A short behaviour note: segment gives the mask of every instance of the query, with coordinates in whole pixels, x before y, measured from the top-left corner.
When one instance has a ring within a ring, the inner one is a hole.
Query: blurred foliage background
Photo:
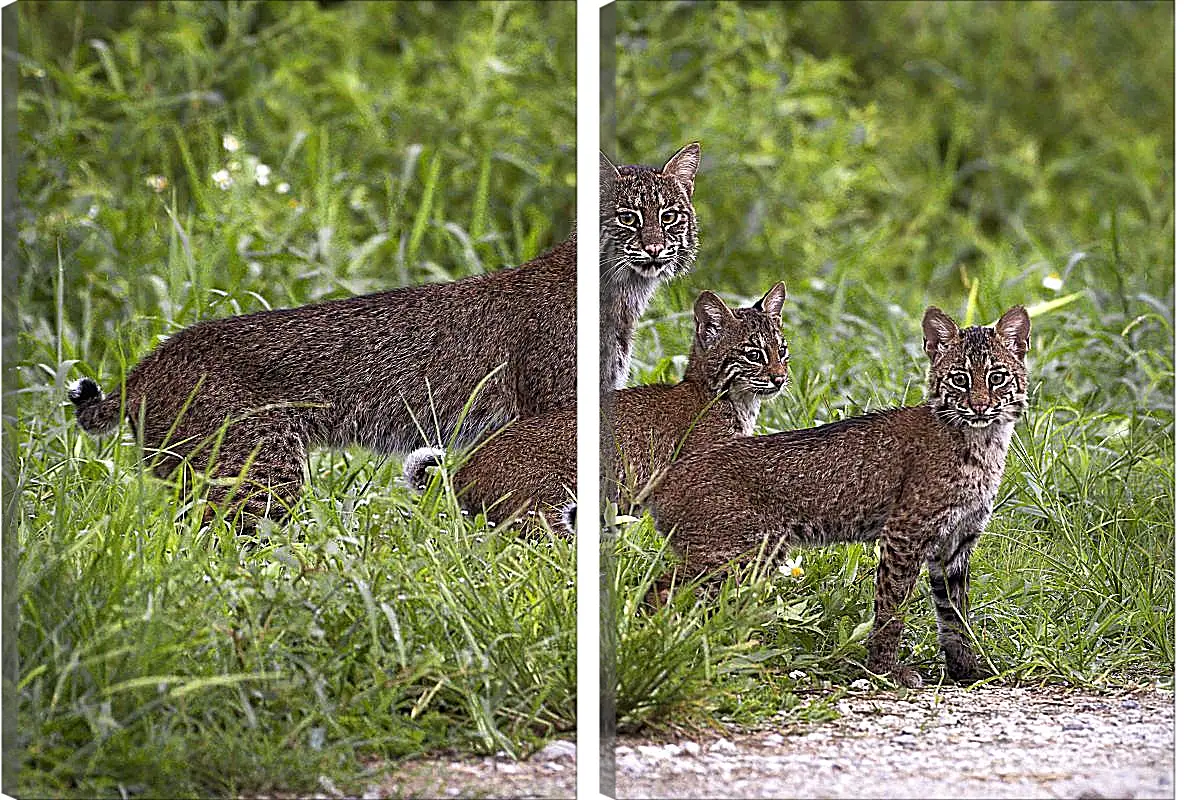
[[[1132,298],[1143,293],[1169,314],[1174,283],[1173,10],[1171,3],[933,3],[923,2],[649,3],[617,2],[616,139],[605,145],[619,160],[658,164],[686,140],[701,140],[705,159],[695,188],[704,247],[694,276],[670,288],[670,308],[681,310],[701,287],[757,294],[782,277],[802,291],[821,281],[827,294],[855,290],[852,302],[895,303],[917,317],[927,302],[963,306],[972,282],[978,279],[978,321],[988,321],[1011,303],[1035,302],[1084,288],[1101,311],[1132,316]],[[1041,286],[1054,273],[1064,290]]]

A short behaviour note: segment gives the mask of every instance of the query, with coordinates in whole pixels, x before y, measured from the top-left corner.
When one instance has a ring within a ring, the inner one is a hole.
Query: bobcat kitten
[[[673,463],[649,501],[657,529],[672,533],[672,544],[685,558],[687,575],[713,570],[738,557],[750,557],[767,541],[770,558],[787,546],[880,540],[881,556],[876,575],[873,629],[869,641],[868,667],[876,673],[890,673],[902,686],[920,686],[920,675],[899,663],[897,654],[902,630],[899,608],[911,592],[922,561],[926,561],[935,604],[939,638],[949,675],[960,681],[979,675],[966,630],[970,554],[989,518],[1001,479],[1012,430],[1026,403],[1027,375],[1024,360],[1029,341],[1029,317],[1023,306],[1008,310],[994,326],[960,329],[945,313],[931,306],[923,317],[924,348],[930,359],[927,401],[923,405],[882,411],[811,429],[738,439]]]
[[[613,499],[628,498],[656,472],[674,458],[753,431],[760,402],[779,393],[786,379],[786,346],[780,330],[785,288],[780,282],[752,306],[731,310],[713,293],[704,291],[695,303],[695,336],[683,380],[677,384],[657,384],[618,390],[610,414],[616,483],[611,483]],[[569,521],[576,476],[576,409],[568,406],[533,418],[519,421],[477,448],[456,471],[452,479],[462,506],[471,512],[484,508],[488,518],[501,521],[530,508],[542,513],[553,529]],[[407,482],[416,489],[426,486],[428,468],[442,464],[444,451],[425,447],[408,457],[405,468]]]
[[[678,150],[660,170],[642,166],[616,166],[602,153],[600,159],[600,215],[601,333],[600,354],[602,395],[623,387],[627,378],[634,335],[638,321],[659,283],[690,271],[698,251],[697,219],[691,201],[700,158],[700,145],[695,141]]]
[[[239,506],[251,516],[283,520],[303,487],[305,454],[310,447],[361,445],[381,452],[404,453],[423,443],[424,435],[445,437],[459,424],[458,442],[470,443],[517,417],[538,413],[575,400],[576,239],[574,229],[566,242],[522,265],[452,282],[409,287],[289,309],[267,311],[195,324],[168,338],[129,372],[123,392],[104,394],[93,380],[84,378],[69,389],[79,423],[88,433],[103,433],[117,426],[122,412],[152,458],[157,474],[165,478],[183,463],[221,479],[208,492],[211,502]],[[461,423],[462,408],[486,375],[487,379]],[[238,488],[222,485],[244,475]]]

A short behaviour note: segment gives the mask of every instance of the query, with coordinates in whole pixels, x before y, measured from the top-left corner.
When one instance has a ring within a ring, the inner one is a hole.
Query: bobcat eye
[[[1009,377],[1007,373],[1001,372],[993,372],[988,375],[988,384],[989,388],[994,389],[1000,388],[1007,383]]]
[[[785,343],[781,343],[778,348],[778,352],[779,358],[783,360],[787,358],[788,351],[787,347]]]
[[[949,382],[954,388],[964,390],[969,389],[970,385],[969,376],[963,372],[950,373]]]
[[[639,218],[637,214],[631,211],[626,210],[622,210],[617,212],[617,219],[618,223],[626,227],[636,227],[639,223]]]
[[[660,220],[663,225],[669,225],[674,223],[679,217],[679,213],[671,208],[661,213]]]
[[[764,363],[765,357],[764,351],[758,348],[748,348],[743,351],[743,355],[745,359],[755,364]]]

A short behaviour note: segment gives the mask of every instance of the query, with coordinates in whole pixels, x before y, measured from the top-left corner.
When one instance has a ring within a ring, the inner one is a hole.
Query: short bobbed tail
[[[89,434],[97,435],[109,432],[118,426],[121,403],[120,394],[105,395],[97,383],[89,378],[83,378],[68,386],[68,397],[75,407],[76,418],[80,426]]]
[[[428,480],[428,469],[437,468],[443,465],[446,451],[435,447],[421,447],[409,453],[404,462],[404,478],[407,485],[416,492],[422,492],[427,488]]]
[[[575,534],[576,530],[577,506],[577,502],[572,502],[563,507],[561,519],[568,533]]]

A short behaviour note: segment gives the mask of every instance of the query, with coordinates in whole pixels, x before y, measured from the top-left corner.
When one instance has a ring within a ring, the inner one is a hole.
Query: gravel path
[[[623,798],[908,798],[931,797],[954,798],[1169,798],[1173,796],[1173,691],[1142,690],[1101,694],[1054,688],[979,688],[913,692],[906,698],[883,692],[853,693],[837,703],[840,719],[822,723],[733,732],[696,741],[658,741],[624,736],[617,741],[617,796]]]
[[[617,798],[1169,798],[1173,796],[1173,691],[1142,689],[1097,693],[1055,688],[988,688],[915,691],[904,696],[882,691],[853,692],[837,702],[838,720],[806,724],[786,715],[784,723],[757,730],[732,728],[695,738],[620,737],[616,744]],[[365,797],[470,797],[527,798],[575,796],[575,746],[558,740],[523,762],[494,757],[446,756],[400,763],[366,791]]]

